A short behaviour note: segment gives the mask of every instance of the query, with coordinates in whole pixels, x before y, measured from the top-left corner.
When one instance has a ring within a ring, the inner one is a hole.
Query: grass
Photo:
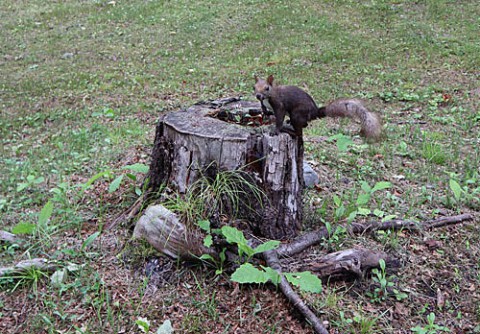
[[[41,274],[35,275],[34,285],[5,281],[0,286],[1,333],[76,332],[84,333],[136,331],[135,319],[148,316],[154,330],[168,318],[181,333],[227,332],[236,326],[257,333],[311,332],[291,317],[283,297],[262,288],[244,288],[234,297],[245,299],[244,307],[232,300],[232,288],[223,277],[214,282],[202,268],[193,269],[197,278],[179,266],[170,279],[155,278],[144,284],[141,266],[157,254],[129,242],[129,231],[104,231],[85,252],[81,244],[134,200],[131,184],[124,184],[114,194],[108,191],[110,179],[101,178],[83,193],[80,186],[100,171],[113,170],[139,162],[147,163],[158,115],[206,99],[235,95],[252,96],[253,75],[274,74],[279,82],[298,85],[307,90],[319,104],[344,96],[365,98],[384,117],[385,140],[375,145],[364,145],[356,136],[351,123],[328,120],[314,121],[306,131],[306,155],[316,163],[323,191],[307,193],[306,229],[322,222],[344,221],[354,209],[364,181],[371,185],[384,181],[392,182],[391,188],[375,194],[364,207],[372,212],[376,210],[405,219],[425,220],[442,213],[472,212],[478,221],[480,182],[480,114],[478,21],[480,10],[476,1],[348,1],[188,1],[23,1],[3,0],[0,5],[0,108],[0,221],[6,231],[21,223],[37,224],[41,210],[50,198],[54,209],[42,232],[24,235],[25,244],[1,243],[0,262],[1,266],[30,257],[49,257],[65,266],[69,261],[84,265],[83,269],[70,274],[59,288]],[[335,305],[325,304],[321,311],[344,332],[401,332],[398,328],[425,327],[428,314],[435,313],[435,323],[453,330],[478,332],[480,303],[475,293],[480,285],[479,240],[478,224],[436,230],[423,236],[403,232],[361,239],[342,238],[333,248],[357,245],[387,249],[406,263],[397,274],[396,287],[409,292],[408,311],[389,299],[371,308],[376,314],[351,311],[372,305],[362,290],[375,290],[370,279],[353,286],[348,283],[330,284],[319,298],[311,297],[310,305],[324,305],[321,297],[336,296]],[[353,136],[353,146],[339,151],[334,142],[314,140],[320,136],[331,136],[340,133]],[[441,308],[432,296],[441,291],[446,298]],[[20,315],[17,322],[13,321],[12,311]],[[451,186],[454,179],[461,189]]]

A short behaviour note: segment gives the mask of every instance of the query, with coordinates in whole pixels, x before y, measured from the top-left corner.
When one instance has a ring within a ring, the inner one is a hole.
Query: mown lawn
[[[328,321],[331,333],[410,333],[415,325],[428,329],[427,315],[436,314],[430,334],[447,328],[454,333],[480,333],[480,199],[480,7],[476,1],[255,1],[102,1],[24,1],[4,0],[0,2],[0,138],[0,218],[1,230],[21,232],[22,242],[1,242],[0,267],[37,256],[57,261],[61,267],[78,264],[61,283],[55,285],[44,271],[32,271],[20,277],[0,277],[0,333],[140,333],[135,321],[140,317],[150,319],[152,333],[168,319],[178,333],[312,333],[311,329],[275,289],[268,286],[235,288],[226,276],[215,276],[207,267],[186,268],[161,256],[155,266],[164,274],[148,280],[144,268],[159,256],[148,245],[130,240],[131,232],[124,225],[107,231],[102,227],[134,202],[142,173],[135,173],[136,181],[126,178],[119,190],[111,191],[111,181],[129,165],[148,162],[158,115],[204,100],[239,95],[252,100],[253,76],[273,74],[279,82],[297,85],[308,91],[320,105],[338,97],[363,97],[383,117],[385,137],[380,143],[367,145],[357,135],[357,125],[337,120],[313,121],[306,133],[306,156],[320,176],[320,186],[305,195],[305,229],[346,222],[354,211],[359,222],[388,217],[418,221],[461,213],[472,213],[475,221],[422,233],[394,232],[354,238],[342,232],[317,250],[337,250],[357,246],[383,250],[399,259],[402,266],[389,278],[407,299],[377,298],[374,281],[325,283],[323,294],[304,296],[317,315]],[[367,185],[390,181],[392,187],[375,193],[366,204],[358,200]],[[97,173],[105,174],[85,190],[82,186]],[[346,150],[335,144],[352,140]]]

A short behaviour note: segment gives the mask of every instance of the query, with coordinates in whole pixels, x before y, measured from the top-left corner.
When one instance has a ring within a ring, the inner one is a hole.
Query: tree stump
[[[213,166],[220,171],[241,170],[249,175],[264,192],[267,198],[261,207],[257,205],[258,221],[252,222],[261,236],[272,239],[283,240],[295,237],[300,230],[302,218],[303,162],[303,152],[301,138],[296,138],[286,133],[271,135],[272,128],[268,126],[251,127],[247,125],[258,116],[261,117],[261,107],[259,102],[245,101],[233,98],[197,104],[187,109],[169,113],[161,117],[157,126],[147,188],[150,193],[154,193],[165,185],[180,193],[185,193],[196,180],[210,173],[209,169]]]

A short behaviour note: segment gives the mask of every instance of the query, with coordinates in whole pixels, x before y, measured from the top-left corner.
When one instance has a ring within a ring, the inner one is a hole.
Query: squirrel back
[[[288,130],[283,125],[285,114],[289,115],[291,123],[297,136],[301,136],[304,128],[311,120],[324,117],[339,117],[357,119],[361,124],[361,134],[371,140],[377,140],[380,138],[382,125],[378,115],[369,111],[359,99],[338,99],[325,106],[319,108],[311,96],[300,88],[295,86],[289,86],[277,85],[273,82],[274,78],[271,74],[266,80],[255,77],[256,82],[254,88],[256,97],[261,103],[263,112],[267,113],[268,109],[273,110],[276,118],[276,132],[284,131]]]

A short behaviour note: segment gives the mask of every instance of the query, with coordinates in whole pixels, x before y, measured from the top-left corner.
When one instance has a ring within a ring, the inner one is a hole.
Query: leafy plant
[[[232,275],[230,280],[240,283],[254,283],[261,284],[269,281],[276,285],[281,281],[281,275],[272,268],[263,266],[256,267],[248,262],[244,262]],[[280,242],[275,240],[271,240],[261,244],[254,248],[248,245],[248,241],[240,230],[229,226],[223,226],[221,232],[228,242],[236,245],[241,258],[246,256],[246,261],[250,260],[255,254],[259,254],[277,248]],[[297,273],[283,273],[284,277],[292,284],[307,292],[321,292],[322,287],[321,282],[318,277],[308,272],[301,272]]]
[[[82,189],[84,191],[90,187],[94,182],[101,178],[114,179],[111,181],[108,189],[109,193],[113,193],[119,189],[125,177],[130,178],[133,182],[137,182],[137,176],[131,172],[139,173],[143,174],[148,173],[149,167],[143,164],[137,163],[138,164],[128,165],[116,170],[107,169],[96,174],[90,178],[87,182],[83,184]],[[139,197],[142,193],[142,190],[139,186],[135,184],[134,187],[135,192]],[[120,173],[120,175],[115,176],[113,175]]]
[[[17,186],[16,190],[17,192],[21,192],[26,189],[32,186],[40,184],[44,182],[45,180],[46,179],[42,176],[37,177],[34,175],[28,175],[26,179],[26,182],[19,183]]]
[[[328,237],[324,239],[324,244],[326,244],[328,250],[333,250],[335,251],[339,249],[344,241],[347,235],[347,231],[345,227],[341,226],[339,226],[333,227],[331,223],[327,222],[325,222],[325,229],[326,227],[328,233]]]
[[[386,264],[384,260],[380,258],[379,262],[380,270],[375,267],[372,271],[372,280],[378,284],[379,286],[374,289],[372,296],[374,301],[379,302],[385,300],[390,294],[389,289],[392,289],[393,294],[398,301],[402,300],[408,297],[405,293],[401,293],[399,290],[392,288],[395,284],[392,280],[392,276],[388,277],[386,275]]]
[[[254,255],[262,253],[266,251],[275,249],[281,242],[276,240],[271,240],[261,244],[254,248],[250,247],[247,240],[244,235],[243,232],[233,227],[227,226],[223,226],[221,229],[221,233],[225,238],[228,243],[237,245],[238,252],[240,257],[246,256],[246,261],[249,261]]]
[[[450,329],[444,326],[441,326],[434,323],[435,321],[435,313],[431,312],[427,317],[427,325],[423,327],[422,327],[418,325],[414,327],[410,329],[415,333],[420,334],[435,334],[438,332],[450,332]]]
[[[346,152],[350,146],[354,144],[353,140],[348,136],[341,134],[337,134],[330,137],[329,136],[329,141],[335,141],[337,148],[340,152]]]
[[[367,182],[363,181],[361,183],[361,188],[364,192],[359,194],[355,203],[357,208],[353,211],[352,211],[348,217],[349,222],[353,221],[357,215],[368,215],[373,212],[369,209],[363,208],[371,199],[374,193],[381,190],[387,189],[391,187],[391,183],[383,181],[377,182],[372,188]],[[388,216],[384,217],[384,213],[379,211],[374,211],[374,214],[382,217],[385,219],[389,219],[395,216]]]
[[[19,287],[29,287],[32,289],[33,293],[37,293],[38,289],[38,285],[40,281],[44,278],[48,277],[48,273],[36,267],[32,267],[20,273],[8,273],[0,277],[0,286],[5,285],[13,285],[10,291],[13,292]]]

